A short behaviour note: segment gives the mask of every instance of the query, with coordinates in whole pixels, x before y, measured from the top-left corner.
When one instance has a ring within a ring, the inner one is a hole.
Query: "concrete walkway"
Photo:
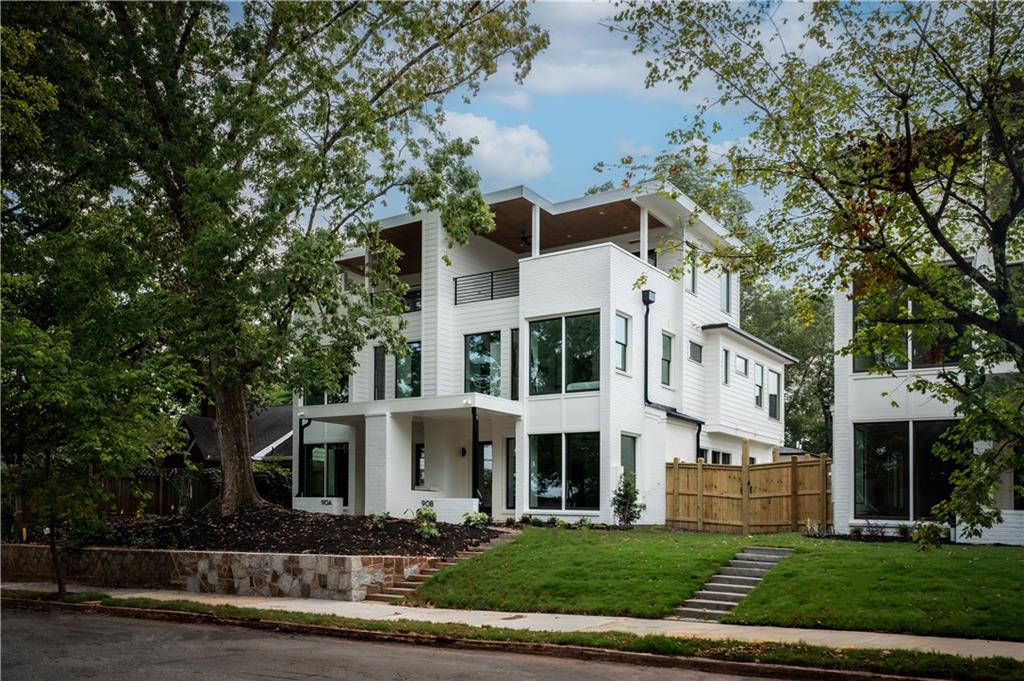
[[[80,585],[67,585],[71,591],[101,591],[116,597],[136,597],[160,600],[185,600],[202,603],[340,616],[359,619],[392,621],[405,620],[540,631],[585,632],[619,632],[760,642],[802,643],[839,648],[898,649],[945,653],[969,657],[1004,656],[1024,662],[1024,643],[868,632],[722,624],[717,622],[699,622],[600,616],[440,609],[400,606],[386,603],[337,601],[207,594],[180,591],[110,588]],[[55,590],[52,583],[25,583],[3,582],[0,588],[47,591]]]

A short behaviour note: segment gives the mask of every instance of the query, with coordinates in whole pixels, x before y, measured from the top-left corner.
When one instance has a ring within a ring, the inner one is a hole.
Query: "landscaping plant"
[[[486,529],[490,522],[490,517],[485,512],[468,512],[463,515],[465,525],[479,529]]]
[[[613,494],[612,501],[612,510],[620,527],[629,528],[639,519],[646,508],[646,505],[638,501],[638,492],[633,475],[623,474]]]

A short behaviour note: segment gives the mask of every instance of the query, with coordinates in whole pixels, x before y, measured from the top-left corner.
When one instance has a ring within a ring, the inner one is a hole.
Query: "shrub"
[[[490,522],[490,518],[487,513],[481,512],[468,512],[463,515],[465,525],[479,529],[486,529]]]
[[[369,516],[367,520],[367,524],[368,528],[374,531],[379,531],[383,529],[387,520],[390,516],[389,512],[385,511],[380,513],[375,513]]]
[[[101,516],[86,514],[75,514],[69,520],[67,528],[61,533],[60,542],[63,548],[79,548],[101,544],[111,536],[112,528]]]
[[[917,522],[914,526],[912,534],[913,541],[923,550],[935,547],[948,538],[948,534],[946,529],[935,523]]]
[[[128,541],[129,546],[133,548],[153,548],[157,546],[155,535],[157,524],[156,518],[150,517],[144,517],[137,520],[132,529]]]
[[[415,518],[418,523],[417,532],[422,538],[428,539],[440,536],[440,532],[437,526],[437,515],[435,509],[421,505],[415,512]]]
[[[415,512],[415,519],[420,522],[426,522],[437,523],[437,515],[435,510],[431,507],[421,506]]]
[[[874,540],[878,540],[886,536],[886,529],[883,525],[873,524],[868,521],[865,531],[865,536],[870,539]]]
[[[910,540],[912,533],[912,526],[906,523],[902,523],[897,526],[896,531],[898,536],[903,540]]]
[[[823,537],[826,533],[823,528],[819,523],[808,518],[805,523],[804,535],[810,537]]]
[[[541,527],[546,523],[542,519],[536,516],[529,516],[529,524],[536,527]]]
[[[592,524],[589,518],[585,517],[581,517],[576,524],[578,528],[584,530],[591,529]]]
[[[256,488],[261,497],[275,504],[286,507],[291,507],[292,491],[292,469],[268,463],[256,461],[253,465],[253,476]]]
[[[631,527],[640,517],[646,506],[638,501],[638,492],[632,475],[623,475],[613,495],[612,502],[613,512],[620,526],[624,528]]]
[[[516,519],[513,517],[507,517],[504,522],[507,528],[508,527],[514,527],[516,524]]]
[[[850,528],[849,533],[850,538],[858,541],[862,539],[863,533],[863,527],[859,526],[854,526]]]
[[[569,523],[564,520],[560,518],[554,518],[554,526],[558,529],[564,529],[569,527]]]

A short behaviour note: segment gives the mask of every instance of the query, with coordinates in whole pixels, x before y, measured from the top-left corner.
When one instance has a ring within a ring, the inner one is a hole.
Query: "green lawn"
[[[852,629],[1015,640],[1024,641],[1024,548],[955,546],[923,551],[910,544],[877,544],[811,539],[796,535],[748,537],[670,532],[658,529],[612,531],[527,528],[518,540],[442,571],[418,590],[412,601],[441,607],[662,617],[669,614],[740,548],[756,544],[793,547],[795,551],[730,615],[729,622],[820,628]]]

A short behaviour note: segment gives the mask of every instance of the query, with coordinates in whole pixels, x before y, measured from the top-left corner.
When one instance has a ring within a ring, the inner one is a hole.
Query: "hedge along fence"
[[[831,460],[825,456],[810,460],[799,460],[795,457],[788,461],[750,465],[748,444],[744,442],[741,466],[705,464],[701,458],[694,464],[680,463],[678,458],[666,466],[666,524],[672,528],[711,532],[753,534],[797,531],[811,521],[824,531],[832,524],[830,470]]]

